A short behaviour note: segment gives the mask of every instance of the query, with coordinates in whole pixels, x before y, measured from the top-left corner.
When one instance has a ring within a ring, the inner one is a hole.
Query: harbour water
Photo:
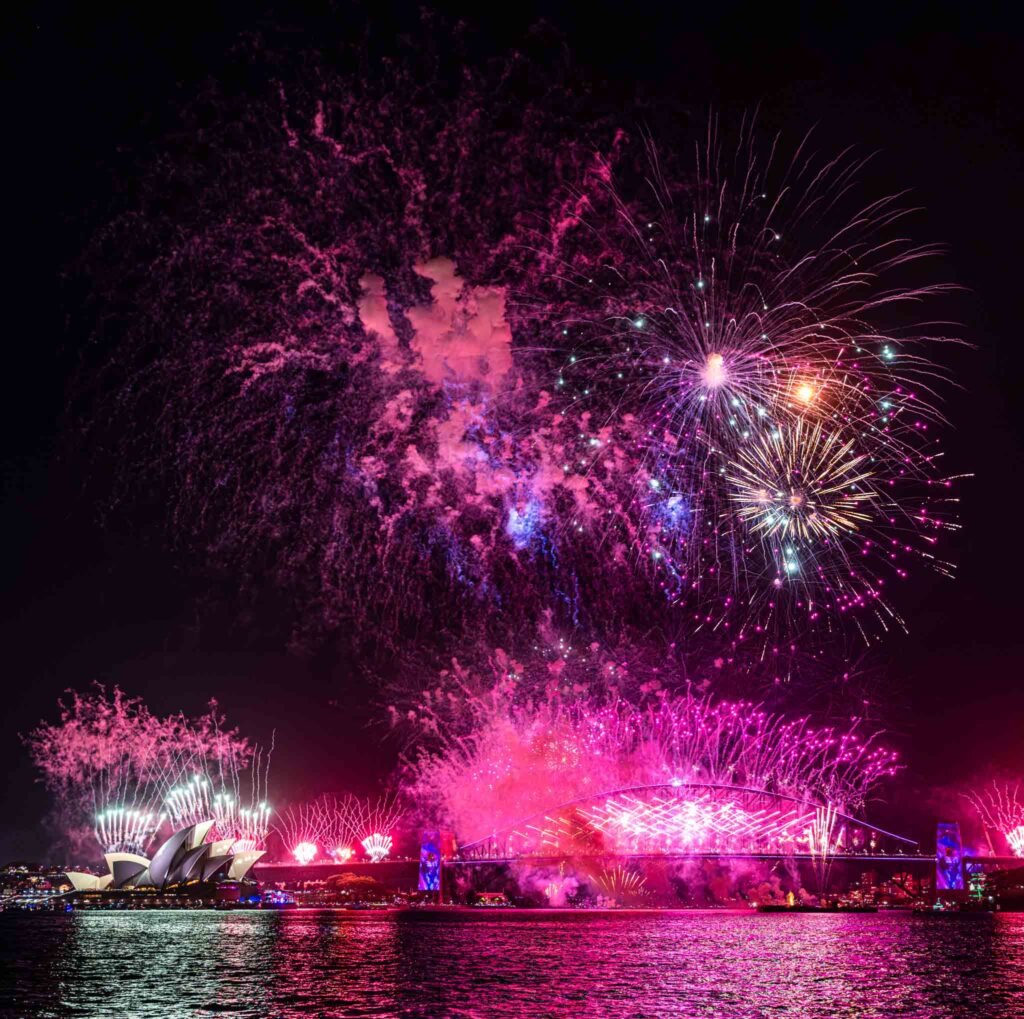
[[[105,912],[44,915],[0,914],[0,1014],[6,1016],[151,1017],[401,1017],[480,1019],[584,1019],[750,1019],[768,1017],[887,1019],[891,1017],[1002,1019],[1024,1016],[1024,914],[929,917],[903,913],[762,915],[749,911],[708,910],[666,913],[594,914],[579,912],[451,916],[424,923],[392,914],[352,914],[330,911],[254,912]]]

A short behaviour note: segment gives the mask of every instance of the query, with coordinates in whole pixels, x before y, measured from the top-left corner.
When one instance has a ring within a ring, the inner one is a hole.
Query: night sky
[[[48,842],[38,822],[47,804],[16,735],[52,713],[62,690],[98,679],[143,695],[156,711],[198,711],[214,696],[244,732],[264,742],[278,730],[272,788],[296,796],[343,783],[368,792],[393,762],[394,749],[369,722],[379,717],[373,696],[329,645],[311,657],[288,654],[280,633],[237,626],[228,599],[206,611],[201,563],[184,565],[167,547],[157,505],[129,520],[100,514],[97,495],[105,483],[74,445],[68,403],[81,337],[70,330],[61,276],[99,221],[111,193],[133,185],[110,174],[119,148],[143,148],[169,105],[225,66],[225,52],[242,32],[258,30],[276,47],[351,31],[365,16],[322,6],[309,15],[252,15],[255,5],[164,8],[160,21],[138,6],[98,14],[69,4],[37,4],[5,33],[7,322],[0,516],[5,543],[0,640],[6,709],[0,763],[5,775],[0,859],[38,855]],[[1010,26],[982,20],[963,6],[952,18],[890,9],[881,20],[859,6],[844,22],[817,25],[810,14],[666,11],[595,2],[579,15],[565,5],[514,4],[503,16],[469,14],[483,52],[508,49],[543,15],[561,34],[573,60],[610,106],[637,95],[685,104],[702,117],[710,106],[728,118],[759,107],[762,128],[797,137],[813,126],[822,148],[879,153],[861,176],[868,195],[912,187],[915,238],[949,246],[938,274],[963,286],[934,313],[963,323],[962,334],[976,349],[950,351],[947,361],[960,388],[950,393],[945,409],[954,426],[945,440],[951,469],[976,474],[962,489],[964,530],[953,540],[958,579],[919,576],[901,604],[912,632],[891,637],[881,656],[897,694],[889,723],[909,771],[883,794],[896,803],[928,785],[949,786],[991,766],[1024,772],[1024,616],[1022,539],[1016,520],[1024,501],[1021,240],[1024,235],[1024,113],[1018,97],[1024,42]],[[372,6],[371,33],[382,48],[399,29],[416,31],[416,11]]]

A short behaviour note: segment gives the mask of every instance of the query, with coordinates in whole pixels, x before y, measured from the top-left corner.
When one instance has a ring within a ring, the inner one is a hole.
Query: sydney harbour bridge
[[[745,857],[756,858],[864,856],[889,852],[905,857],[919,854],[916,841],[872,826],[829,805],[748,786],[672,782],[615,789],[565,802],[458,847],[454,858],[462,863],[597,856],[650,857]]]
[[[544,865],[590,859],[607,865],[619,861],[723,860],[780,861],[820,866],[843,862],[904,868],[946,870],[949,887],[962,888],[967,869],[1020,866],[1016,858],[964,856],[959,839],[959,825],[946,823],[938,825],[938,853],[909,837],[889,831],[822,801],[752,786],[676,781],[611,789],[555,805],[461,843],[457,833],[424,832],[420,855],[420,888],[437,889],[445,880],[440,873],[521,863]],[[264,864],[256,869],[266,873],[295,871],[295,864]],[[372,864],[350,862],[347,867],[386,868],[398,860]],[[335,863],[311,863],[304,870],[339,866]]]

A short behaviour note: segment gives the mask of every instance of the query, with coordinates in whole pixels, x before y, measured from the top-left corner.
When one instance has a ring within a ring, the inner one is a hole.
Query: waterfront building
[[[260,851],[232,852],[233,839],[205,842],[214,821],[202,821],[175,832],[156,850],[151,859],[133,853],[109,853],[105,855],[109,873],[101,875],[70,871],[66,875],[76,893],[76,901],[83,906],[101,906],[113,904],[128,906],[169,906],[202,902],[240,901],[256,898],[256,886],[248,877],[249,870],[264,853]]]

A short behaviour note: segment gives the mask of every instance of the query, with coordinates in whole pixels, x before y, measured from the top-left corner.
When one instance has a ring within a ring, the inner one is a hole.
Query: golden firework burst
[[[871,507],[879,498],[867,455],[855,452],[854,441],[826,428],[823,423],[811,424],[799,418],[792,425],[781,426],[740,448],[725,470],[738,517],[759,537],[799,540],[829,539],[853,532],[872,519]]]

